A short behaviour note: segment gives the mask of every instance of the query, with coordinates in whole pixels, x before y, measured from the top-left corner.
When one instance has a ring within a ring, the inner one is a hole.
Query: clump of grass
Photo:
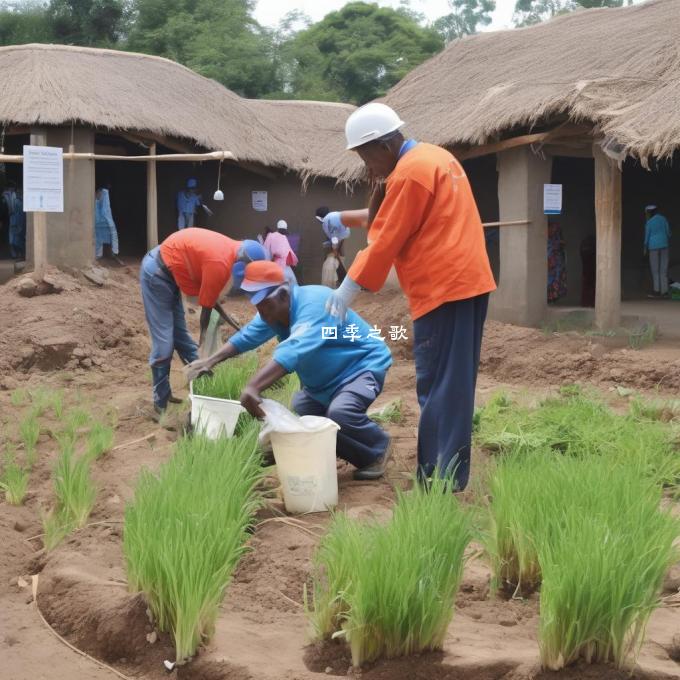
[[[380,424],[397,424],[401,422],[403,418],[402,407],[402,400],[398,398],[388,403],[381,409],[375,412],[372,412],[369,416],[372,420]]]
[[[249,353],[224,362],[216,366],[211,376],[205,375],[200,377],[193,381],[193,393],[197,395],[225,399],[238,400],[245,386],[257,369],[258,359],[256,353]]]
[[[79,408],[74,408],[66,415],[66,427],[76,433],[89,424],[91,417],[89,413],[83,409]]]
[[[52,395],[51,403],[52,409],[56,418],[61,421],[63,419],[64,411],[64,394],[63,390],[56,390]]]
[[[5,462],[2,476],[0,476],[0,488],[4,490],[5,500],[11,505],[21,505],[27,493],[29,477],[29,472],[17,462],[14,447],[7,446],[5,454]]]
[[[641,646],[647,621],[658,604],[664,576],[679,555],[673,544],[679,533],[678,521],[660,509],[661,491],[632,465],[615,467],[591,460],[582,472],[585,485],[572,486],[572,503],[563,505],[558,520],[537,544],[543,579],[541,590],[539,642],[543,667],[558,670],[581,659],[589,663],[613,663],[620,668],[633,662]],[[596,494],[597,501],[592,508],[583,502],[589,494]]]
[[[145,470],[141,474],[132,503],[126,507],[124,541],[128,580],[132,591],[143,591],[160,631],[171,631],[175,642],[177,662],[183,662],[194,654],[201,641],[213,633],[219,607],[234,569],[244,551],[249,529],[260,500],[253,490],[260,478],[260,458],[256,451],[257,429],[251,426],[238,438],[214,440],[198,437],[180,439],[173,457],[155,474]]]
[[[449,482],[435,477],[428,491],[418,485],[409,495],[399,493],[392,518],[385,526],[374,523],[363,525],[342,515],[336,516],[316,557],[316,566],[313,578],[313,601],[310,615],[316,635],[325,638],[333,628],[332,637],[345,637],[350,646],[354,665],[359,666],[382,657],[388,658],[441,648],[454,611],[454,603],[462,573],[465,549],[471,539],[469,520],[453,494]]]
[[[96,421],[92,426],[88,435],[86,454],[90,459],[97,459],[111,449],[114,433],[113,428],[105,424]]]
[[[645,323],[640,329],[630,332],[629,337],[629,346],[633,349],[638,350],[654,343],[657,339],[658,333],[658,329],[655,324]]]
[[[43,532],[43,544],[46,550],[50,551],[57,547],[66,536],[73,531],[73,527],[64,515],[56,509],[53,509],[42,516]]]
[[[38,420],[38,415],[35,410],[31,410],[27,416],[21,421],[19,427],[21,439],[24,445],[26,460],[29,470],[33,467],[37,459],[37,444],[40,434],[40,426]]]
[[[648,400],[640,397],[636,397],[630,401],[630,413],[631,417],[637,420],[648,421],[653,421],[670,422],[680,417],[680,400],[666,400],[660,399]]]
[[[80,528],[85,525],[94,504],[96,493],[96,489],[90,477],[90,463],[86,455],[76,458],[72,448],[67,447],[62,450],[55,467],[53,478],[58,511],[67,524],[76,528]]]
[[[27,389],[23,388],[18,388],[13,390],[10,396],[10,401],[13,407],[18,407],[24,405],[27,401],[28,397],[28,393]]]
[[[620,464],[641,463],[646,475],[663,485],[675,487],[680,479],[680,459],[676,452],[671,428],[660,422],[643,422],[633,417],[617,415],[602,403],[591,397],[578,395],[550,398],[533,408],[514,403],[507,404],[505,395],[500,402],[492,400],[481,412],[475,438],[476,443],[490,451],[500,453],[524,453],[551,449],[569,455],[607,456]]]
[[[29,392],[32,409],[37,417],[42,417],[47,409],[52,405],[53,399],[53,394],[51,390],[41,387],[32,388]]]

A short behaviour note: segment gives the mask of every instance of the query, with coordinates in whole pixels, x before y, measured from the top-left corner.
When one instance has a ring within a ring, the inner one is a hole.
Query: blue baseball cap
[[[267,251],[258,241],[247,239],[242,242],[237,255],[237,259],[232,268],[232,280],[235,287],[240,288],[244,278],[246,265],[251,262],[270,259]]]

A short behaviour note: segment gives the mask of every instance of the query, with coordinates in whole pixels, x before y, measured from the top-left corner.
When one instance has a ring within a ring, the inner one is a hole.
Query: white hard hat
[[[277,229],[283,230],[287,230],[288,228],[287,222],[284,220],[279,220],[277,223]]]
[[[369,103],[359,108],[350,115],[346,122],[345,129],[348,150],[353,149],[362,145],[380,138],[399,129],[404,123],[393,109],[383,103]]]

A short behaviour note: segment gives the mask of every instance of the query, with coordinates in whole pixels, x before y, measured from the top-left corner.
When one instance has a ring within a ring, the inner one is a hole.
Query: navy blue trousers
[[[437,470],[442,474],[453,474],[458,490],[465,489],[469,478],[474,401],[483,330],[487,312],[489,294],[484,294],[473,298],[446,303],[414,321],[414,354],[416,370],[416,388],[421,412],[418,435],[418,473],[420,478],[429,477]]]
[[[292,408],[299,415],[313,415],[326,417],[336,422],[340,427],[337,437],[337,456],[345,460],[359,469],[375,463],[385,452],[390,440],[389,435],[376,423],[367,417],[367,409],[382,391],[383,379],[370,372],[365,372],[355,377],[352,381],[341,386],[333,396],[327,406],[318,402],[303,390],[296,393],[292,400]]]

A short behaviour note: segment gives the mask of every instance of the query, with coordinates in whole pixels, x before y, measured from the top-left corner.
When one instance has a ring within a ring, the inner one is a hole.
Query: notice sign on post
[[[24,212],[64,212],[63,182],[63,151],[61,147],[23,146],[23,186]]]
[[[252,206],[254,210],[260,212],[264,212],[268,210],[268,196],[267,191],[252,191]]]
[[[544,214],[549,215],[560,215],[562,208],[562,184],[544,184]]]

